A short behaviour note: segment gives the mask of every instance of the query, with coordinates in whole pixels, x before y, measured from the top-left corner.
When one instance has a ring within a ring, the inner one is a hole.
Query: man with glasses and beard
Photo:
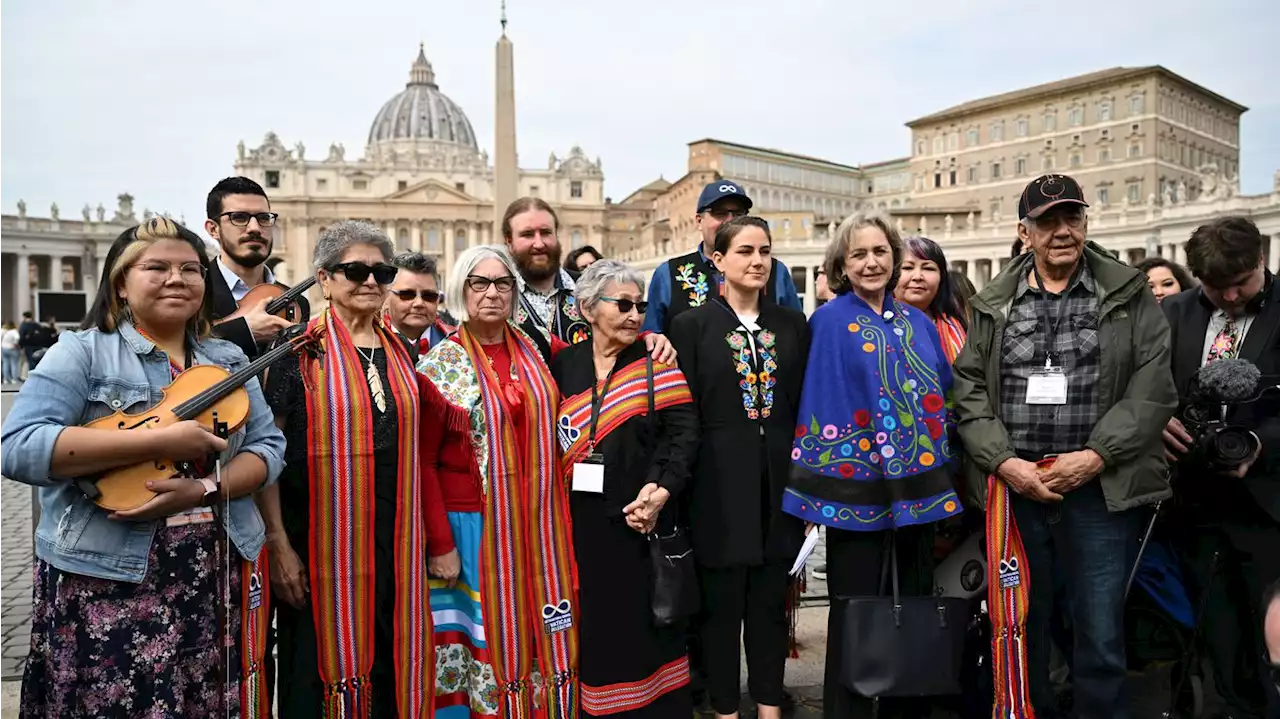
[[[575,282],[561,266],[561,248],[558,241],[558,218],[549,204],[537,197],[523,197],[510,204],[503,215],[502,233],[520,272],[520,289],[515,310],[515,322],[530,336],[548,363],[553,353],[563,347],[590,339],[590,328],[580,311],[575,296]],[[675,360],[675,353],[667,339],[661,334],[646,333],[643,338],[655,361],[669,364]]]
[[[229,177],[218,182],[207,196],[205,230],[219,244],[220,253],[209,276],[213,292],[213,315],[216,320],[237,312],[239,302],[256,285],[275,282],[274,275],[265,263],[270,258],[273,245],[273,230],[278,216],[270,210],[268,197],[260,185],[247,177]],[[241,317],[214,325],[214,334],[239,346],[251,360],[276,337],[280,330],[291,325],[291,321],[266,313],[264,300]],[[309,315],[309,306],[304,296],[297,299],[303,315],[296,321],[306,322]]]
[[[747,215],[753,203],[742,188],[732,181],[718,180],[705,186],[699,197],[695,219],[702,241],[693,252],[667,261],[655,270],[650,283],[648,298],[650,307],[643,328],[648,331],[665,333],[674,317],[685,310],[701,306],[709,299],[719,295],[719,275],[710,258],[716,232],[722,224],[735,218]],[[789,269],[780,261],[773,259],[771,273],[765,288],[765,296],[780,305],[803,311],[802,305]]]

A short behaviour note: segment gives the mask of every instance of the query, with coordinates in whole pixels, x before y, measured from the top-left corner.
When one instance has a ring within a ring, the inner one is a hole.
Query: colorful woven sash
[[[264,546],[254,561],[241,561],[241,655],[240,716],[244,719],[265,719],[271,715],[264,666],[269,617],[270,585],[268,579],[268,549]]]
[[[597,445],[612,431],[634,417],[648,414],[646,360],[640,359],[615,372],[602,402],[597,429]],[[573,467],[590,453],[589,443],[592,391],[589,389],[563,401],[556,430],[564,453],[561,462],[562,474],[568,482],[571,478]],[[684,377],[678,368],[654,362],[654,406],[656,411],[693,401]]]
[[[487,453],[487,494],[480,563],[485,631],[504,719],[548,718],[569,719],[578,716],[578,652],[571,529],[566,488],[560,479],[554,435],[559,393],[533,341],[509,325],[506,336],[508,350],[525,392],[524,408],[529,437],[516,437],[514,419],[507,416],[498,379],[478,342],[464,326],[455,337],[474,365],[480,389],[479,403],[488,429],[481,452]],[[534,661],[545,687],[535,686]]]
[[[431,717],[434,661],[428,601],[426,538],[418,476],[419,392],[406,349],[380,321],[374,324],[383,351],[387,353],[387,379],[398,417],[397,511],[395,518],[374,518],[373,407],[369,397],[364,370],[349,333],[330,309],[312,322],[307,330],[319,338],[324,352],[318,359],[305,353],[300,357],[312,434],[308,454],[311,505],[309,565],[313,619],[317,637],[320,676],[325,685],[324,718],[368,718],[371,698],[370,673],[374,659],[375,593],[374,521],[395,521],[394,561],[396,576],[394,662],[397,686],[371,688],[379,692],[394,691],[400,717]]]
[[[989,576],[988,589],[989,612],[992,628],[992,665],[994,684],[993,719],[1034,719],[1035,715],[1030,696],[1026,642],[1026,625],[1031,593],[1031,582],[1025,549],[1012,511],[1011,492],[1007,484],[991,474],[988,479],[986,550]],[[1036,465],[1042,471],[1052,464],[1052,460],[1043,460]]]

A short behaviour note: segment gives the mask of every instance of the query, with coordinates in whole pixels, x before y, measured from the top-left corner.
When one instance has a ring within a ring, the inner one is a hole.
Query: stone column
[[[45,290],[60,290],[61,268],[61,258],[56,256],[48,255],[42,265],[39,280],[39,285],[38,289]]]
[[[1185,243],[1175,243],[1175,261],[1176,263],[1185,267],[1187,260],[1186,258]]]
[[[968,259],[964,261],[966,262],[965,273],[968,279],[979,289],[979,276],[977,270],[977,259]]]
[[[805,291],[802,303],[802,309],[806,315],[811,315],[816,308],[816,288],[812,269],[806,265],[806,266],[791,267],[793,273],[798,269],[802,274],[803,284]]]
[[[15,291],[16,311],[14,315],[14,322],[20,322],[22,318],[22,313],[32,310],[30,284],[29,278],[30,270],[30,260],[28,252],[17,252],[16,256],[15,279]]]
[[[517,159],[513,45],[506,35],[504,21],[504,31],[497,44],[495,64],[496,74],[495,82],[496,96],[495,108],[494,207],[495,223],[500,220],[508,205],[518,197],[518,171]]]
[[[1280,273],[1280,233],[1269,237],[1268,263],[1267,264],[1272,273]]]
[[[422,252],[422,229],[420,220],[416,220],[411,222],[410,231],[411,250],[418,252]]]
[[[452,271],[457,258],[457,254],[454,249],[453,237],[449,236],[446,228],[442,227],[438,229],[438,235],[440,238],[443,246],[445,267],[448,271]]]

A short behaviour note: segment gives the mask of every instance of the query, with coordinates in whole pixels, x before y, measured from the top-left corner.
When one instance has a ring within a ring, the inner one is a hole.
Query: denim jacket
[[[61,570],[115,581],[141,582],[146,573],[151,542],[163,520],[135,522],[108,519],[108,514],[85,496],[70,477],[54,477],[50,470],[55,441],[64,427],[79,426],[118,410],[138,412],[159,402],[171,376],[167,356],[126,321],[113,334],[94,329],[63,333],[22,387],[0,432],[4,450],[0,465],[3,476],[38,487],[41,516],[36,532],[36,556]],[[256,378],[245,385],[250,398],[250,412],[245,426],[232,434],[222,458],[224,462],[245,451],[258,455],[267,464],[267,483],[274,482],[282,470],[285,442]],[[225,523],[229,537],[244,558],[256,558],[265,541],[265,525],[250,495],[231,500]],[[243,352],[231,342],[209,338],[194,344],[195,361],[234,370],[249,363]]]

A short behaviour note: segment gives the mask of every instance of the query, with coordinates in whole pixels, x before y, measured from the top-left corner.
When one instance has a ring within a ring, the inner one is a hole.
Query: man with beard
[[[553,352],[561,347],[585,341],[590,338],[590,330],[577,305],[574,280],[561,266],[561,248],[558,242],[558,218],[550,205],[540,198],[524,197],[515,201],[506,209],[502,222],[503,236],[520,270],[521,278],[515,321],[536,343],[549,363]],[[662,335],[648,333],[643,336],[655,360],[668,364],[674,361],[675,353],[667,339]]]
[[[271,211],[266,193],[258,183],[246,177],[228,177],[217,183],[207,196],[205,230],[220,246],[220,254],[209,277],[213,291],[213,315],[215,320],[232,314],[238,310],[237,303],[256,285],[275,282],[274,276],[265,263],[270,257],[273,245],[272,233],[278,216]],[[215,325],[214,334],[241,347],[250,359],[255,358],[283,328],[290,326],[290,321],[266,313],[264,300],[242,317]],[[309,314],[309,306],[304,298],[298,298],[303,316],[298,320],[305,322]]]
[[[655,270],[651,280],[648,297],[650,309],[645,318],[644,329],[656,332],[665,332],[676,315],[686,310],[701,306],[720,293],[720,274],[710,260],[716,232],[721,225],[735,218],[747,215],[753,203],[742,188],[732,181],[718,180],[705,186],[699,197],[695,221],[702,241],[693,252],[669,260]],[[802,311],[802,305],[789,269],[775,258],[771,263],[771,273],[764,290],[765,297],[780,305]]]

